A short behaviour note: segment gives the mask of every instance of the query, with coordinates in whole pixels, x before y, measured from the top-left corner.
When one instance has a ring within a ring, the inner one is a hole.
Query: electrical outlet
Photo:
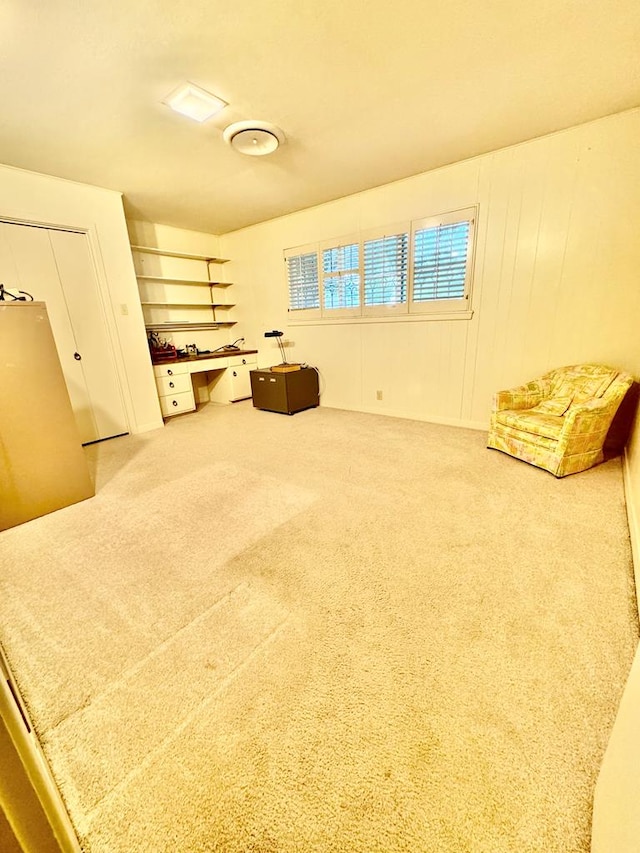
[[[377,390],[376,393],[376,398],[379,402],[380,401],[383,399],[383,391],[381,390]]]

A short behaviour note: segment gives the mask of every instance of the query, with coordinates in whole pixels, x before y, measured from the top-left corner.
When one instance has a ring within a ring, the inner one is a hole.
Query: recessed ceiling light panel
[[[285,134],[277,127],[269,123],[260,121],[241,121],[228,126],[223,133],[224,140],[233,148],[240,153],[252,156],[261,156],[269,154],[276,150],[285,140]]]
[[[203,122],[222,110],[228,103],[194,84],[188,82],[180,86],[164,99],[163,103],[175,111],[199,122]]]

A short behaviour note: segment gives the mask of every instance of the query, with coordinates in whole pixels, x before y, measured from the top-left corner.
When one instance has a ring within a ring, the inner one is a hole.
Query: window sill
[[[405,315],[371,317],[331,318],[318,318],[303,320],[288,319],[287,325],[292,327],[338,325],[346,325],[424,322],[434,321],[471,320],[474,312],[471,310],[445,313],[429,313]]]

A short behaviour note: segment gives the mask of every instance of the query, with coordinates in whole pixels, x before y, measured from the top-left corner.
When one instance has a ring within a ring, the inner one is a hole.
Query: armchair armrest
[[[578,422],[591,419],[595,416],[613,416],[619,405],[619,400],[614,400],[603,398],[594,398],[581,403],[572,403],[564,418],[563,431],[573,431]]]
[[[546,388],[540,380],[534,380],[526,384],[512,389],[497,392],[494,396],[493,407],[493,411],[512,410],[516,410],[532,408],[540,403],[544,397]]]
[[[619,405],[619,400],[615,399],[596,398],[577,404],[572,404],[564,419],[563,425],[558,442],[558,451],[564,453],[587,453],[601,450],[607,433]]]

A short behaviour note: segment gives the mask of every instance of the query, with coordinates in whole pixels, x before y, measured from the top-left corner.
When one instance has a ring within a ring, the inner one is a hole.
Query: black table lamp
[[[284,346],[281,340],[283,333],[283,331],[273,330],[264,333],[264,338],[276,338],[279,346],[282,358],[282,363],[283,365],[287,364],[286,354]]]

